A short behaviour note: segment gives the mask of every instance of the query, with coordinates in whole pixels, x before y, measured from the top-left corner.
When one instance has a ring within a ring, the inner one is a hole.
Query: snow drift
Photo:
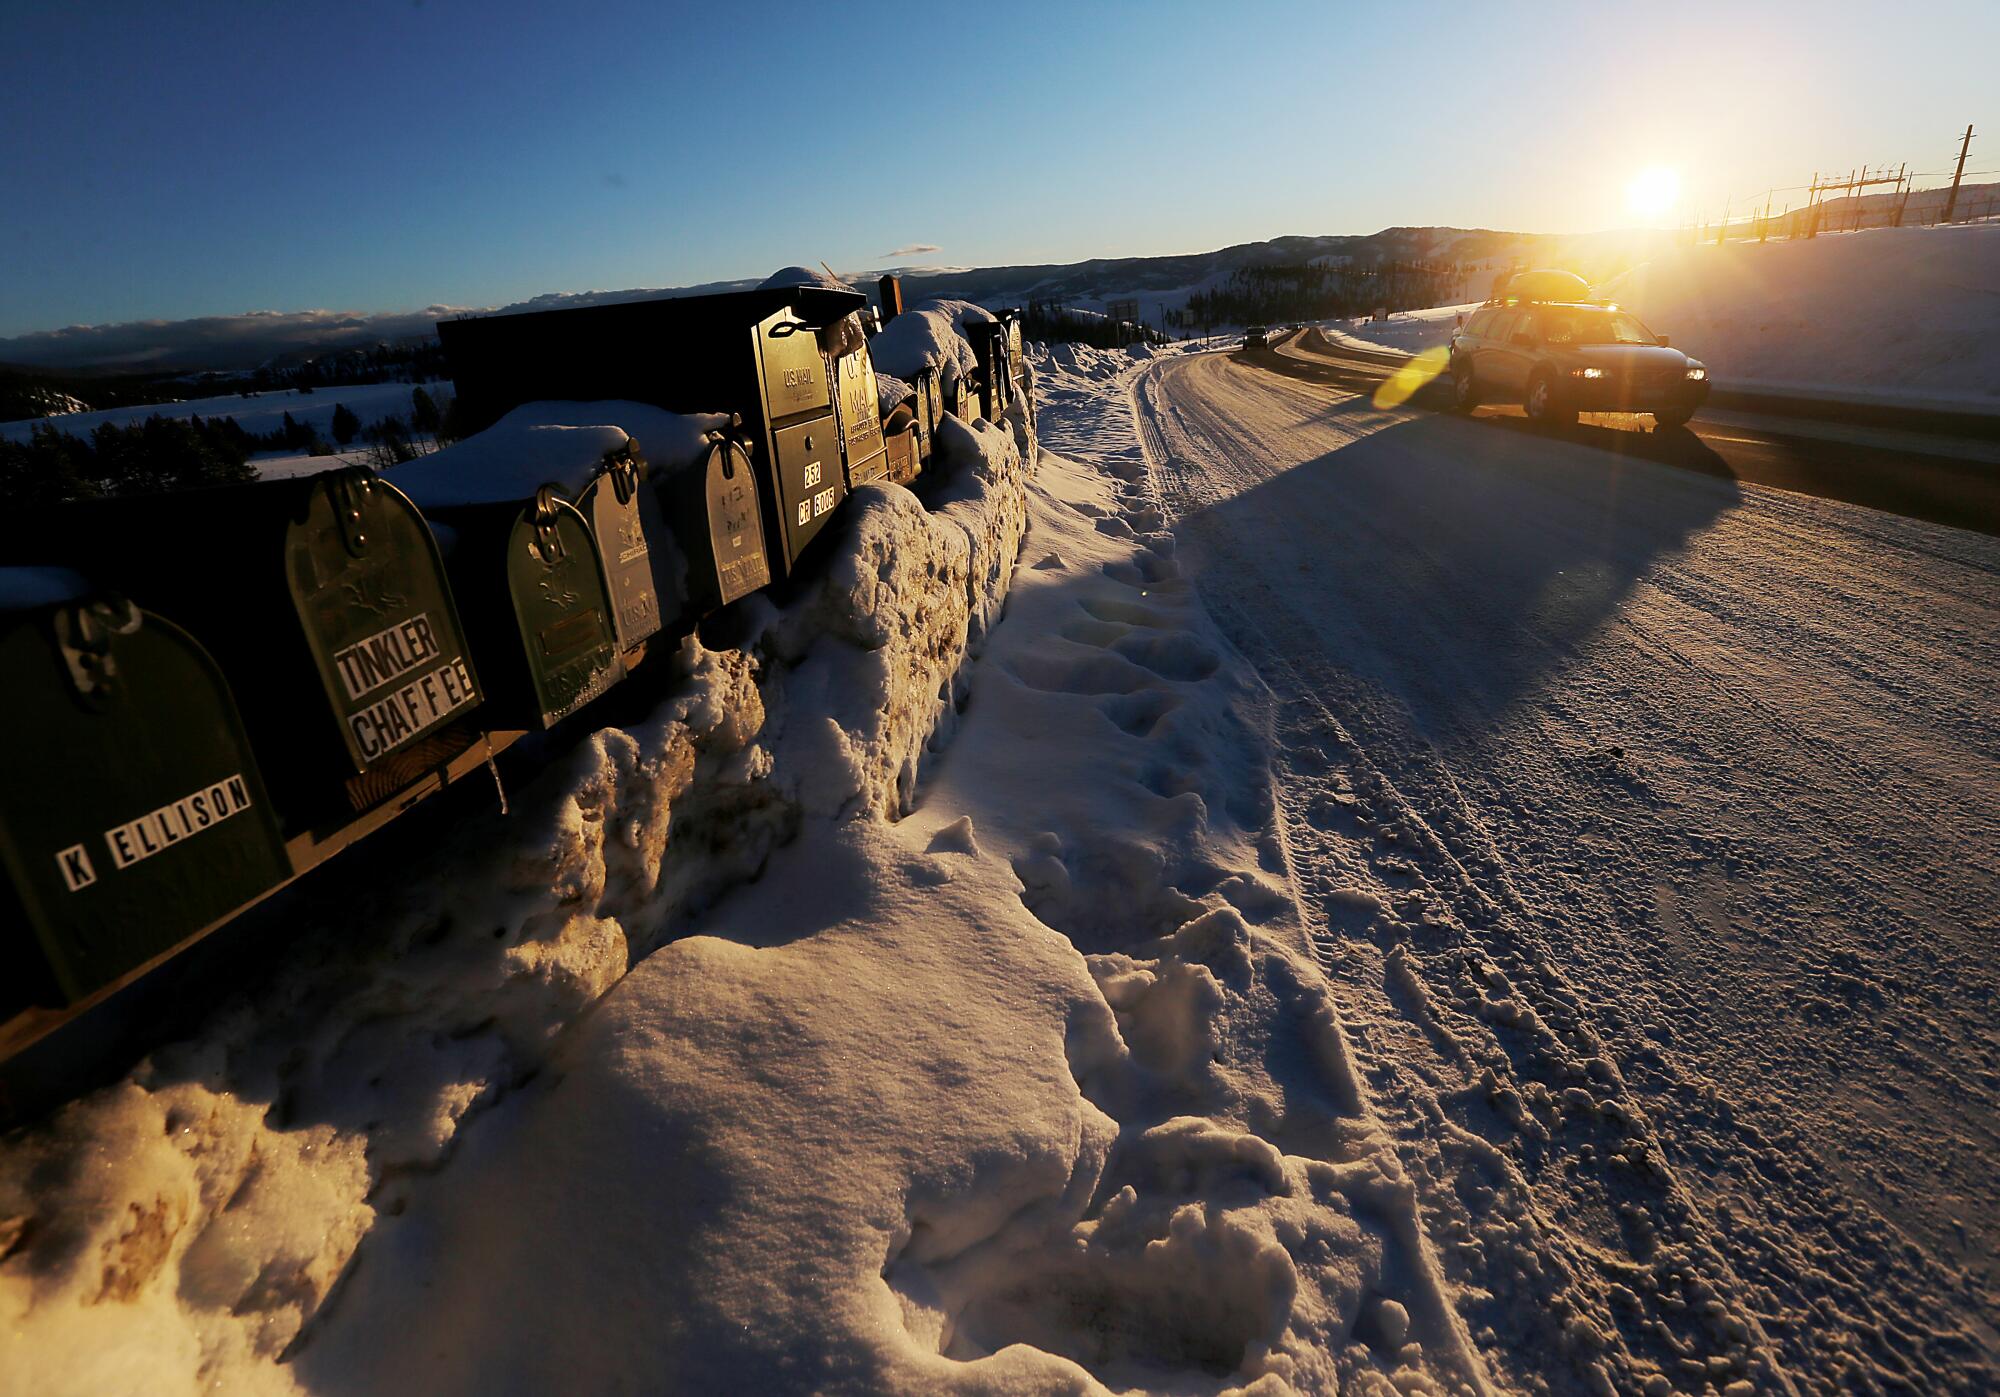
[[[743,649],[714,652],[689,639],[659,704],[644,720],[595,732],[515,799],[516,816],[480,818],[448,839],[398,893],[356,896],[338,911],[284,898],[271,928],[301,943],[279,982],[221,1010],[206,1032],[158,1051],[123,1082],[0,1144],[0,1371],[9,1390],[62,1393],[294,1390],[294,1370],[281,1364],[352,1264],[362,1239],[400,1210],[409,1179],[444,1166],[467,1122],[545,1070],[566,1029],[642,956],[729,885],[750,877],[808,822],[898,816],[909,802],[929,746],[946,736],[964,700],[959,671],[1004,602],[1024,526],[1026,422],[943,430],[929,510],[900,485],[858,490],[820,572],[783,603],[756,602]],[[354,919],[387,929],[355,937]]]

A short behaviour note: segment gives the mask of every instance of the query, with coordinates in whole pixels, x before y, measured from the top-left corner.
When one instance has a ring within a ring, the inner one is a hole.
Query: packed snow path
[[[1660,1364],[1677,1390],[1725,1390],[1765,1359],[1756,1389],[1991,1391],[1997,1382],[2000,1041],[1992,1018],[2000,817],[2000,540],[1614,456],[1571,442],[1425,413],[1376,411],[1365,398],[1210,355],[1161,361],[1132,390],[1155,490],[1210,611],[1277,694],[1280,800],[1299,881],[1378,1106],[1393,1121],[1466,1321],[1497,1372],[1532,1390],[1550,1381],[1553,1356],[1621,1348]]]

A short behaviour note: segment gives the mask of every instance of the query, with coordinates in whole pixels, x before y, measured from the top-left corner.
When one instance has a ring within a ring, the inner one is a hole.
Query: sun
[[[1642,170],[1627,184],[1626,193],[1628,206],[1633,213],[1649,221],[1658,219],[1670,211],[1677,203],[1680,192],[1680,181],[1676,171],[1668,167],[1654,166]]]

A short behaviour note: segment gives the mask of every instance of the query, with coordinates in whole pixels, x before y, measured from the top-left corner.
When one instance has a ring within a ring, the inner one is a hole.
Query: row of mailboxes
[[[739,417],[758,492],[770,573],[788,577],[846,494],[842,415],[831,380],[846,370],[853,388],[848,428],[868,467],[882,444],[861,410],[863,389],[872,403],[874,378],[856,325],[858,350],[830,362],[821,336],[866,304],[860,293],[801,285],[707,296],[671,298],[446,322],[438,328],[470,426],[481,427],[523,403],[551,400],[627,399],[681,413],[726,412]]]
[[[132,598],[186,626],[214,656],[240,704],[281,824],[288,834],[324,825],[364,809],[471,740],[459,724],[485,697],[432,535],[410,500],[371,472],[354,467],[306,477],[162,495],[83,501],[52,508],[21,532],[15,554],[23,562],[80,568],[98,585]]]
[[[163,955],[287,879],[291,871],[272,799],[265,788],[245,725],[220,667],[185,630],[125,602],[108,600],[76,572],[57,568],[0,568],[0,671],[7,683],[10,738],[0,745],[0,854],[8,885],[0,891],[0,1019],[32,1006],[72,1003]]]
[[[989,351],[983,404],[967,376],[919,372],[906,405],[884,424],[857,295],[812,286],[449,323],[441,327],[472,422],[481,427],[532,400],[539,424],[640,421],[638,433],[597,428],[613,446],[597,455],[545,451],[533,434],[491,434],[397,468],[387,480],[361,468],[198,492],[70,503],[16,524],[9,567],[0,569],[0,657],[16,738],[0,745],[0,849],[10,888],[0,932],[0,1011],[77,1001],[169,951],[281,883],[350,837],[477,761],[512,730],[550,726],[620,679],[653,637],[672,636],[793,569],[852,483],[918,478],[944,414],[998,416],[1010,396],[1005,347]],[[641,434],[678,430],[625,403],[545,402],[608,398],[736,416],[676,470],[652,471]]]

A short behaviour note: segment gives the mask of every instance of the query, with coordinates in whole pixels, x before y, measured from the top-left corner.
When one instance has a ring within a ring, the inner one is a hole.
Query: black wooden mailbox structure
[[[820,333],[865,305],[862,294],[815,286],[794,286],[441,322],[439,329],[469,425],[477,429],[522,403],[544,400],[629,399],[683,413],[724,412],[740,416],[757,482],[770,569],[774,577],[788,576],[846,494],[840,428]]]

